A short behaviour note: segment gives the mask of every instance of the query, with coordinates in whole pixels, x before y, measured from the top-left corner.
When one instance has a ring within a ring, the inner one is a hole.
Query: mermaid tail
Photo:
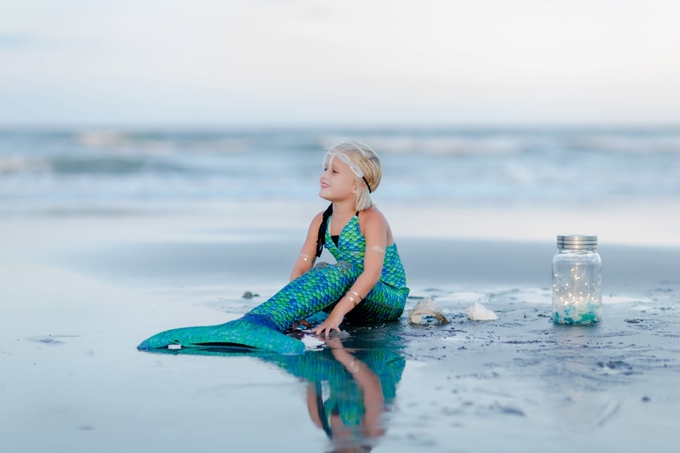
[[[344,295],[361,273],[359,269],[345,262],[335,264],[319,263],[309,271],[290,283],[266,302],[254,308],[249,314],[267,316],[278,330],[282,332],[290,329],[295,322],[305,319],[327,307],[331,307]]]
[[[215,326],[202,326],[181,328],[165,331],[151,337],[143,342],[138,346],[138,350],[147,350],[167,347],[171,345],[179,345],[183,347],[192,347],[197,348],[218,346],[254,348],[288,354],[300,354],[305,352],[305,345],[301,341],[277,331],[260,322],[257,318],[246,315],[239,319]]]
[[[179,328],[162,332],[144,341],[137,347],[140,351],[167,347],[172,344],[187,347],[240,346],[282,353],[300,354],[305,352],[305,344],[282,333],[289,330],[295,322],[304,319],[337,302],[345,293],[361,273],[359,269],[346,263],[332,265],[321,263],[287,285],[267,301],[252,310],[241,318],[221,325]]]

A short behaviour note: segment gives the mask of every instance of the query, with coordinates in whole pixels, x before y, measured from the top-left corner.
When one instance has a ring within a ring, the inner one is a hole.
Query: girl
[[[383,215],[372,203],[370,194],[378,188],[382,174],[381,161],[371,148],[357,141],[346,141],[331,148],[325,156],[319,195],[332,203],[326,211],[315,216],[311,223],[304,245],[291,273],[291,282],[267,301],[252,310],[241,318],[218,326],[184,328],[163,332],[141,343],[138,349],[225,344],[246,346],[281,352],[303,353],[305,349],[303,342],[283,334],[299,322],[322,310],[330,313],[324,322],[313,330],[314,334],[329,337],[332,331],[340,331],[340,325],[345,317],[355,322],[370,323],[396,320],[401,316],[409,290],[406,286],[404,270],[389,226]],[[337,260],[337,264],[320,263],[314,267],[314,261],[320,256],[324,245]]]
[[[402,313],[408,292],[404,272],[390,228],[382,213],[373,205],[370,194],[378,188],[382,174],[381,162],[373,150],[366,145],[356,141],[348,141],[337,145],[330,149],[324,158],[324,170],[320,179],[320,196],[332,203],[325,213],[317,215],[312,221],[307,238],[291,275],[292,281],[309,270],[314,259],[308,259],[313,253],[318,257],[321,253],[321,246],[325,245],[340,264],[346,263],[353,268],[357,276],[342,298],[332,307],[329,317],[313,331],[316,335],[324,334],[327,338],[332,330],[337,330],[346,315],[357,321],[376,322],[397,320]]]

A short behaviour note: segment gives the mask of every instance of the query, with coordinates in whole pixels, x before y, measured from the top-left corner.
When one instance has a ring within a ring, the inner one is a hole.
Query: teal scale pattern
[[[361,303],[348,314],[347,318],[354,322],[376,323],[396,320],[402,315],[409,290],[406,285],[406,275],[395,243],[386,248],[381,277],[372,290],[364,298]],[[330,229],[331,222],[329,218],[325,239],[325,246],[334,257],[338,263],[345,263],[357,271],[357,278],[363,271],[364,261],[366,250],[366,241],[361,231],[358,216],[354,216],[343,229],[338,239],[337,247],[331,238]],[[354,282],[352,282],[337,299],[341,298]]]
[[[138,346],[141,351],[177,345],[184,347],[207,347],[217,345],[238,345],[282,353],[300,354],[305,352],[305,345],[300,341],[284,334],[296,322],[307,318],[322,310],[329,312],[351,287],[363,271],[363,262],[366,244],[359,227],[358,216],[354,216],[341,232],[337,248],[333,242],[327,228],[325,245],[339,263],[335,264],[320,263],[287,285],[268,300],[239,319],[215,326],[186,327],[162,332],[147,339]],[[395,244],[387,246],[381,278],[365,299],[346,316],[353,322],[372,323],[393,321],[401,317],[409,291],[406,286],[405,273]]]

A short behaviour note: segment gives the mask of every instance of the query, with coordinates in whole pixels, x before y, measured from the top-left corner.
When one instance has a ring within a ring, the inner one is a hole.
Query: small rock
[[[500,411],[506,414],[515,415],[523,417],[526,416],[524,412],[518,409],[511,407],[499,407]]]
[[[249,291],[246,291],[242,296],[242,298],[247,299],[252,299],[253,297],[253,293]]]

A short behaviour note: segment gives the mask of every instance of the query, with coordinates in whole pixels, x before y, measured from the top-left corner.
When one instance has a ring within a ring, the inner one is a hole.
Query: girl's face
[[[331,202],[342,201],[350,199],[354,200],[356,192],[356,181],[355,176],[349,166],[337,159],[331,159],[329,165],[328,161],[324,166],[324,170],[320,178],[320,188],[319,195],[323,198]]]

